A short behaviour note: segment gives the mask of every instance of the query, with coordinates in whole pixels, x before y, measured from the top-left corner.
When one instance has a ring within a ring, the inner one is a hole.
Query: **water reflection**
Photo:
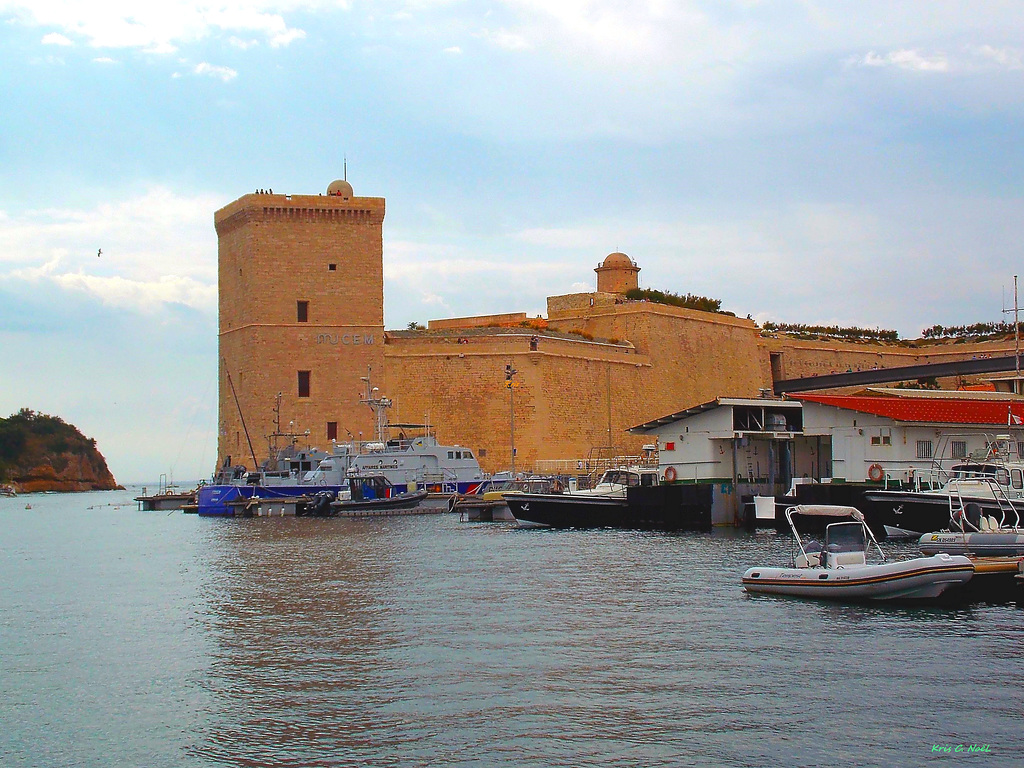
[[[220,527],[221,539],[209,582],[214,594],[208,628],[216,642],[207,685],[213,697],[205,743],[198,751],[201,757],[232,765],[334,765],[346,750],[356,755],[394,725],[380,709],[379,693],[388,671],[387,601],[381,599],[380,585],[388,579],[388,560],[379,557],[380,539],[390,538],[378,525],[337,520],[260,519],[239,521],[200,521]]]

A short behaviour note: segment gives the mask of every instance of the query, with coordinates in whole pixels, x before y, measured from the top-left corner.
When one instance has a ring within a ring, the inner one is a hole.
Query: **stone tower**
[[[638,289],[638,275],[640,268],[625,253],[615,252],[608,255],[602,264],[595,269],[597,276],[597,292],[623,294],[632,289]]]
[[[367,389],[361,377],[383,375],[383,241],[384,198],[355,197],[348,181],[334,181],[324,195],[288,195],[259,192],[242,197],[214,213],[219,246],[219,417],[218,466],[228,460],[249,466],[267,459],[271,437],[276,431],[293,434],[298,445],[328,448],[331,439],[345,440],[361,432],[370,440],[373,428],[372,412],[358,401]]]

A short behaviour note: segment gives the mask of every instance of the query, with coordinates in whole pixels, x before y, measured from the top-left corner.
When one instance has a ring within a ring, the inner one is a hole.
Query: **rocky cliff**
[[[78,429],[59,418],[23,409],[20,412],[0,421],[0,482],[11,483],[18,492],[111,490],[119,488],[94,440],[85,437]]]

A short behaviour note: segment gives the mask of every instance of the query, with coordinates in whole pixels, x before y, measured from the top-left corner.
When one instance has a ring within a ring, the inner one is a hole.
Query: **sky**
[[[1024,4],[1001,0],[884,2],[872,0],[255,0],[162,1],[0,0],[0,417],[25,407],[60,416],[95,439],[120,483],[209,477],[216,460],[217,256],[213,211],[258,187],[291,194],[317,194],[346,172],[357,196],[384,197],[385,326],[393,329],[438,318],[508,312],[546,313],[546,296],[595,289],[594,267],[615,250],[639,263],[641,287],[720,298],[723,309],[764,321],[886,328],[915,339],[927,326],[1008,320],[1024,222]]]

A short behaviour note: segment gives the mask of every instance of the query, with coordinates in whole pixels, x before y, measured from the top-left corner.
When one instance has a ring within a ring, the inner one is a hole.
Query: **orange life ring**
[[[884,476],[884,470],[880,464],[874,463],[876,464],[871,465],[868,471],[868,477],[873,482],[880,482]]]
[[[664,478],[668,482],[674,482],[676,479],[677,473],[674,467],[670,466],[665,470]]]

